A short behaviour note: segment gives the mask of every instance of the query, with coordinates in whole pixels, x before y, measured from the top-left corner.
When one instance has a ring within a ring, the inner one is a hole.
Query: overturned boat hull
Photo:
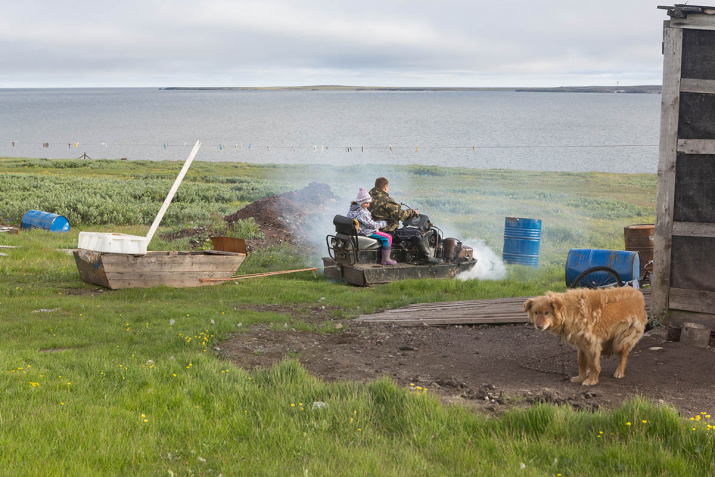
[[[80,277],[83,281],[111,289],[146,288],[165,286],[177,288],[219,284],[223,281],[210,281],[205,279],[227,279],[234,275],[246,258],[246,254],[213,250],[199,251],[151,251],[143,255],[136,255],[100,252],[80,249],[73,252]]]
[[[432,265],[425,265],[410,263],[398,263],[392,266],[385,266],[375,263],[355,263],[351,264],[341,263],[329,257],[324,257],[324,274],[330,278],[342,281],[358,286],[368,286],[409,279],[432,278],[452,278],[462,272],[470,270],[476,265],[477,260],[473,259],[457,263],[444,263]]]

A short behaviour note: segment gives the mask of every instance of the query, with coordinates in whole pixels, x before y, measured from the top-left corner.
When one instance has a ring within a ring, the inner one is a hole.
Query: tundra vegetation
[[[73,226],[68,235],[25,229],[18,235],[0,234],[4,256],[0,256],[0,425],[0,465],[6,475],[712,475],[715,471],[715,432],[707,409],[697,416],[680,416],[671,408],[636,399],[616,409],[589,413],[548,405],[512,409],[498,417],[487,417],[461,405],[445,405],[428,389],[402,388],[385,377],[369,384],[324,382],[308,374],[295,359],[253,373],[220,358],[217,348],[235,333],[251,333],[251,327],[262,322],[290,332],[340,333],[334,321],[418,302],[523,296],[564,289],[564,263],[568,248],[623,248],[623,225],[654,222],[655,175],[584,174],[417,167],[321,167],[194,163],[168,211],[159,234],[197,225],[249,238],[261,235],[254,222],[244,221],[229,231],[221,218],[258,199],[307,186],[312,180],[330,183],[335,193],[349,201],[358,186],[355,177],[389,176],[393,195],[429,214],[459,238],[479,239],[500,254],[505,215],[543,219],[540,269],[510,266],[505,280],[415,280],[364,289],[334,283],[308,273],[231,282],[214,287],[104,291],[79,280],[73,258],[61,250],[75,247],[79,229],[145,234],[182,164],[161,162],[77,161],[0,158],[0,222],[17,224],[25,210],[38,209],[66,215]],[[254,251],[239,273],[298,268],[316,262],[285,246]],[[332,311],[332,318],[317,324],[302,312],[318,304]],[[156,240],[151,249],[182,249],[188,243]],[[280,305],[292,313],[267,311],[266,304]]]

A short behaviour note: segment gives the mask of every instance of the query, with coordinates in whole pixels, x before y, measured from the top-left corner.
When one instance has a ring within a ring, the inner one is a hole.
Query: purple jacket
[[[359,234],[361,235],[370,236],[384,227],[388,225],[386,221],[374,221],[371,214],[368,210],[363,208],[358,203],[352,203],[346,217],[357,219],[360,224]]]

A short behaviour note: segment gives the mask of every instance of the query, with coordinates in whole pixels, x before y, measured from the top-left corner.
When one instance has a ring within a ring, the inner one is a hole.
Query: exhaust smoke
[[[501,280],[506,278],[506,267],[501,259],[487,246],[483,240],[478,239],[464,241],[463,244],[473,248],[473,256],[477,259],[477,263],[471,270],[458,274],[456,278],[463,280],[475,279],[486,280]]]

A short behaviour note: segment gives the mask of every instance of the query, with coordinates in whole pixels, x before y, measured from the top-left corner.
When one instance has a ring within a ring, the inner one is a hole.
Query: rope
[[[294,270],[280,271],[259,273],[239,276],[237,277],[226,278],[216,279],[204,278],[206,279],[200,279],[200,283],[215,282],[221,282],[235,280],[240,280],[250,278],[254,278],[270,276],[283,274],[287,274],[308,271],[312,271],[314,275],[317,273],[317,268],[313,267],[314,268],[296,269]]]
[[[247,146],[241,143],[229,143],[204,144],[204,148],[218,148],[222,150],[262,150],[269,151],[273,149],[304,149],[324,152],[332,149],[337,150],[341,149],[345,152],[362,151],[366,149],[378,150],[413,149],[417,152],[421,149],[470,149],[474,150],[481,149],[519,149],[542,148],[564,148],[568,149],[581,148],[623,148],[646,147],[660,147],[656,144],[613,144],[591,145],[483,145],[470,145],[400,146],[389,145],[377,146],[355,146],[301,145],[280,146],[251,144]],[[19,141],[2,141],[15,147],[21,145],[35,145],[44,147],[57,146],[62,147],[69,145],[76,148],[89,146],[96,147],[151,147],[171,148],[180,147],[193,147],[188,143],[180,144],[184,141],[176,141],[176,143],[116,143],[112,142],[106,143],[85,143],[72,141],[29,142]]]

